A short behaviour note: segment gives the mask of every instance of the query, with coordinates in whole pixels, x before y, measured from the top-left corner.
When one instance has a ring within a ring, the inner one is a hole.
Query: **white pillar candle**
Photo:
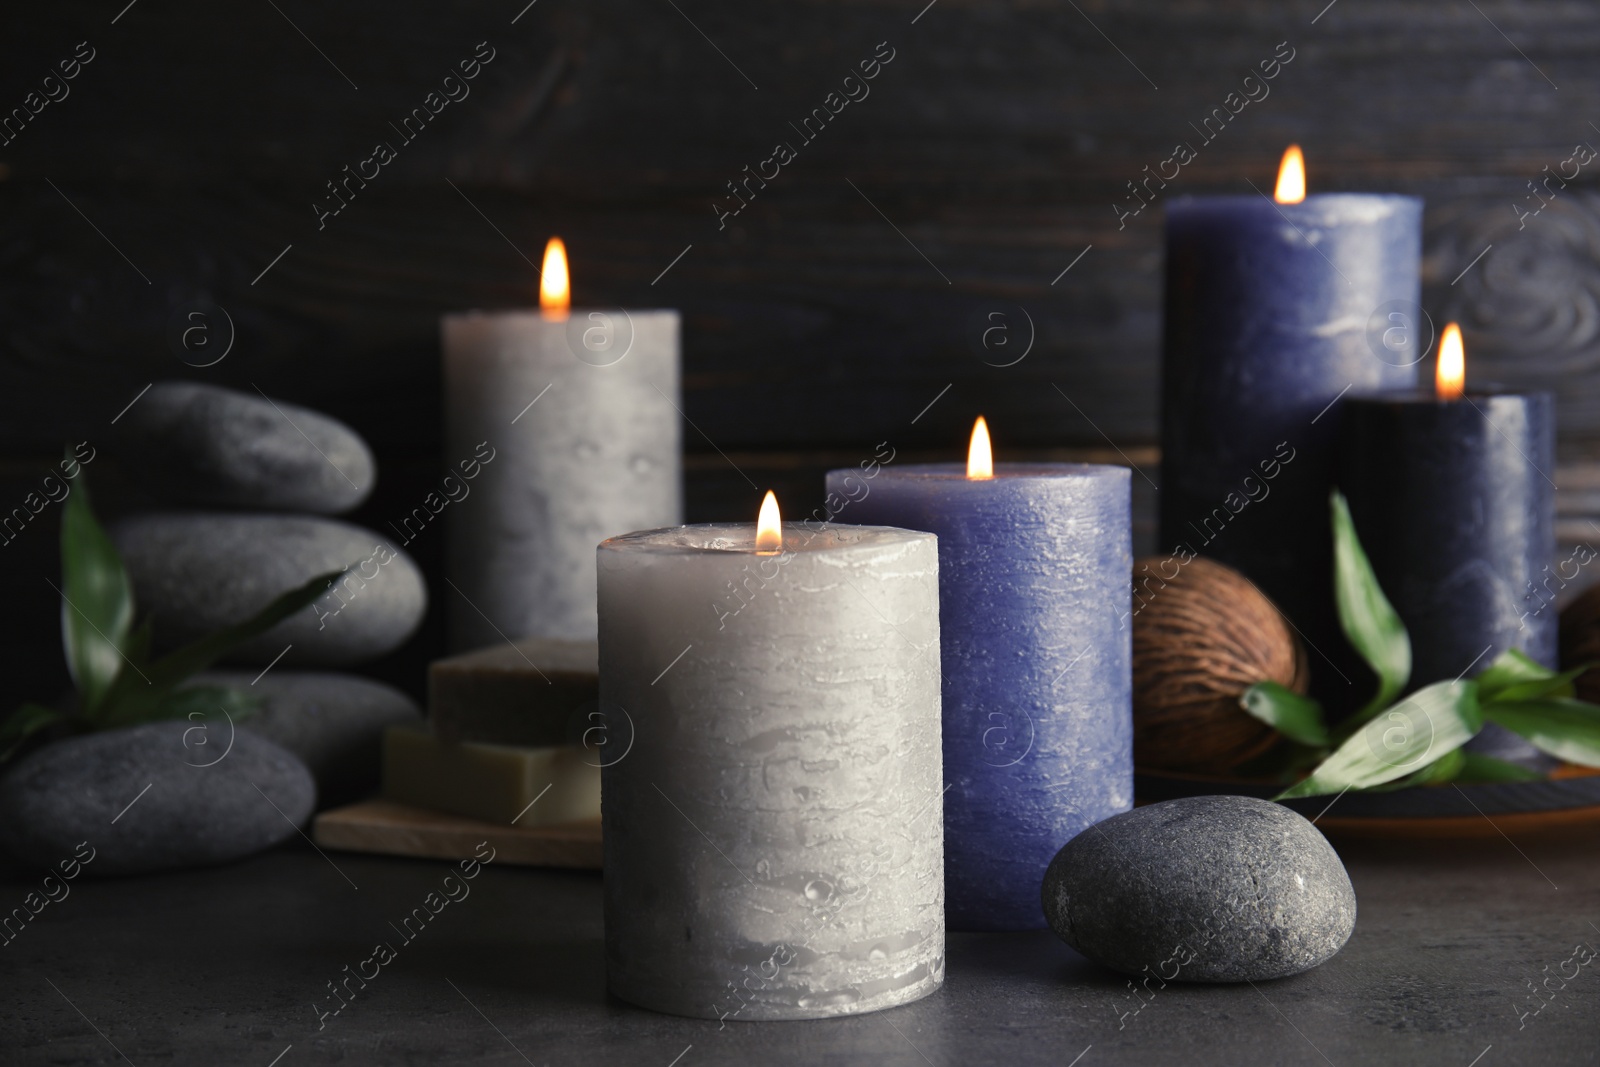
[[[877,1010],[924,997],[943,982],[944,956],[937,542],[931,534],[888,528],[785,525],[782,552],[758,553],[750,525],[697,525],[627,534],[599,545],[600,697],[609,737],[602,791],[608,984],[614,995],[641,1006],[687,1016],[751,1020],[811,1018]]]
[[[494,451],[461,500],[449,504],[448,576],[458,589],[448,591],[450,643],[457,650],[530,636],[592,640],[596,631],[594,545],[610,535],[682,521],[678,312],[672,311],[573,310],[569,315],[535,311],[457,313],[443,318],[446,462],[474,461],[482,442]]]

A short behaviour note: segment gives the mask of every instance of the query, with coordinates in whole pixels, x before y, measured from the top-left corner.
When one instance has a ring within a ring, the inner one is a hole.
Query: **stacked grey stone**
[[[279,745],[241,729],[231,732],[226,724],[165,721],[60,740],[31,753],[0,780],[0,834],[14,855],[43,867],[72,856],[81,842],[94,850],[95,860],[83,869],[95,875],[131,874],[231,861],[291,838],[312,813],[317,790],[303,761]]]
[[[343,667],[391,653],[416,631],[428,604],[420,569],[387,536],[330,517],[365,501],[377,477],[371,449],[351,428],[325,415],[262,395],[185,382],[164,382],[151,387],[119,420],[117,445],[123,462],[167,509],[135,515],[112,525],[109,532],[128,569],[140,613],[153,617],[157,654],[248,618],[277,596],[323,573],[345,572],[320,600],[234,650],[227,662],[248,668],[202,676],[193,684],[232,685],[260,698],[261,708],[238,725],[224,720],[155,724],[55,742],[18,761],[0,781],[0,836],[21,857],[49,864],[88,839],[102,857],[86,869],[101,874],[155,870],[238,858],[292,836],[317,805],[352,800],[377,786],[382,731],[390,724],[420,721],[421,712],[407,696],[388,686],[345,673],[293,670],[295,666]],[[113,823],[105,806],[128,803],[148,783],[149,791]]]

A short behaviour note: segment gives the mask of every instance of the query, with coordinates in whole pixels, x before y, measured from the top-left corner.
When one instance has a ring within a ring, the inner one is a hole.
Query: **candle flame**
[[[1461,397],[1464,389],[1465,370],[1464,365],[1464,347],[1461,332],[1457,323],[1451,322],[1444,329],[1441,335],[1436,371],[1436,385],[1437,397],[1441,400],[1453,400]]]
[[[1296,144],[1291,144],[1283,154],[1274,195],[1275,201],[1281,204],[1301,203],[1306,196],[1305,165],[1302,149]]]
[[[989,479],[994,477],[991,440],[985,419],[979,415],[974,425],[970,441],[967,465],[967,478],[975,480]]]
[[[768,490],[761,505],[758,517],[756,539],[756,552],[766,554],[773,554],[782,550],[781,521],[779,507],[774,492]]]
[[[567,259],[563,241],[558,237],[552,237],[547,244],[542,264],[540,287],[540,305],[546,317],[559,320],[566,318],[570,303],[570,286]]]

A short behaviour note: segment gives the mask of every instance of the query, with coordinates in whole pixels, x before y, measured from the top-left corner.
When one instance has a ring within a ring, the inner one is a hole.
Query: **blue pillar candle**
[[[1000,464],[990,477],[972,477],[957,463],[882,468],[870,482],[852,469],[828,473],[829,510],[841,521],[930,531],[938,535],[943,712],[946,920],[952,930],[1019,930],[1045,927],[1039,885],[1054,853],[1080,830],[1131,807],[1130,470],[1122,467],[1068,464]]]
[[[1333,479],[1339,400],[1346,395],[1414,388],[1423,346],[1418,344],[1422,203],[1416,197],[1330,193],[1284,203],[1251,194],[1174,199],[1167,209],[1160,544],[1165,552],[1183,547],[1241,570],[1283,610],[1309,643],[1314,690],[1335,709],[1358,702],[1359,670],[1340,636],[1331,591],[1332,554],[1327,498]]]
[[[1549,393],[1516,394],[1490,389],[1458,393],[1452,375],[1431,392],[1350,399],[1341,428],[1339,483],[1379,583],[1408,629],[1412,650],[1411,689],[1480,670],[1506,649],[1517,648],[1548,667],[1556,667],[1558,627],[1550,569],[1555,556],[1553,471],[1554,403]],[[1484,744],[1503,756],[1531,756],[1531,747],[1486,727]],[[1441,367],[1448,368],[1459,349],[1459,332],[1448,326],[1441,342]]]

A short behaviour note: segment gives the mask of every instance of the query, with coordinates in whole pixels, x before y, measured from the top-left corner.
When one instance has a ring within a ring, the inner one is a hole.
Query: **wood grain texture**
[[[1011,441],[1039,446],[1153,441],[1161,229],[1154,206],[1119,231],[1112,205],[1253,68],[1287,40],[1296,58],[1177,178],[1165,195],[1264,187],[1287,140],[1306,144],[1314,189],[1397,189],[1430,199],[1429,303],[1466,319],[1496,378],[1562,386],[1563,427],[1573,441],[1600,433],[1600,395],[1587,310],[1593,204],[1574,192],[1524,232],[1504,233],[1526,184],[1588,137],[1600,80],[1589,59],[1600,40],[1600,11],[1581,4],[1337,4],[1312,25],[1321,3],[936,3],[866,2],[802,2],[756,13],[723,0],[682,5],[544,0],[510,24],[521,4],[460,3],[406,11],[136,6],[121,18],[24,12],[5,44],[0,101],[17,100],[79,39],[90,39],[98,58],[0,154],[11,176],[0,188],[0,312],[6,316],[0,446],[14,454],[52,450],[61,436],[98,430],[146,380],[175,373],[262,388],[349,417],[385,452],[437,449],[437,315],[451,309],[528,303],[542,237],[559,230],[569,241],[581,301],[686,310],[686,413],[722,449],[815,447],[875,440],[951,381],[957,398],[917,423],[914,442],[944,445],[980,407]],[[496,51],[464,100],[450,105],[320,232],[311,205],[345,164],[354,165],[481,40]],[[239,331],[235,352],[215,369],[188,371],[165,342],[168,319],[202,297],[227,307]],[[791,129],[885,40],[896,58],[809,144]],[[780,140],[797,142],[798,157],[722,230],[712,205]],[[986,366],[972,325],[1001,310],[1021,337],[1020,306],[1034,322],[1035,347],[1016,367]],[[1448,283],[1489,242],[1496,246],[1458,286]],[[138,268],[132,268],[60,195],[64,193]],[[295,247],[255,286],[256,275],[288,244]]]
[[[1548,812],[1500,814],[1492,820],[1479,816],[1404,819],[1373,819],[1328,817],[1317,821],[1318,828],[1333,841],[1340,842],[1367,840],[1429,842],[1459,841],[1464,839],[1499,840],[1502,835],[1567,834],[1600,828],[1600,806]]]
[[[484,841],[494,850],[494,862],[516,865],[599,870],[601,863],[601,831],[599,821],[552,826],[530,827],[508,826],[425,810],[391,801],[374,799],[323,812],[315,817],[311,836],[317,845],[329,849],[448,860],[472,859]]]
[[[1113,205],[1182,138],[1199,152],[1162,195],[1265,190],[1284,143],[1306,146],[1313,190],[1395,190],[1427,197],[1427,306],[1466,324],[1472,377],[1557,389],[1564,457],[1600,455],[1600,353],[1595,268],[1600,211],[1586,172],[1521,230],[1511,207],[1600,122],[1600,7],[1554,0],[1538,3],[1326,0],[1003,0],[804,0],[757,10],[725,0],[469,0],[385,10],[296,2],[236,7],[114,2],[18,10],[0,46],[0,117],[87,39],[96,57],[0,151],[0,452],[19,489],[70,440],[111,441],[111,420],[153,379],[183,377],[264,392],[338,415],[374,442],[380,487],[355,519],[375,528],[415,506],[453,457],[441,455],[437,321],[444,311],[531,305],[543,238],[566,237],[580,304],[683,308],[689,518],[737,519],[772,485],[799,514],[821,504],[820,472],[887,439],[908,455],[956,457],[975,413],[988,415],[1002,460],[1093,448],[1118,463],[1155,445],[1162,249],[1159,203],[1119,226]],[[13,677],[26,696],[51,699],[64,680],[55,648],[53,517],[7,551],[0,588],[16,593],[2,633],[25,649]],[[496,52],[461,99],[404,145],[393,129],[481,41]],[[1285,40],[1296,57],[1210,144],[1192,128]],[[221,363],[200,369],[171,333],[207,302],[232,317],[234,347]],[[895,58],[807,144],[792,130],[883,42]],[[398,155],[320,231],[312,203],[384,138]],[[722,229],[714,205],[784,139],[798,156]],[[412,645],[372,669],[418,694],[422,663],[442,649],[432,619]],[[108,511],[117,503],[110,467],[90,474]],[[439,586],[438,552],[422,542],[414,554]]]

